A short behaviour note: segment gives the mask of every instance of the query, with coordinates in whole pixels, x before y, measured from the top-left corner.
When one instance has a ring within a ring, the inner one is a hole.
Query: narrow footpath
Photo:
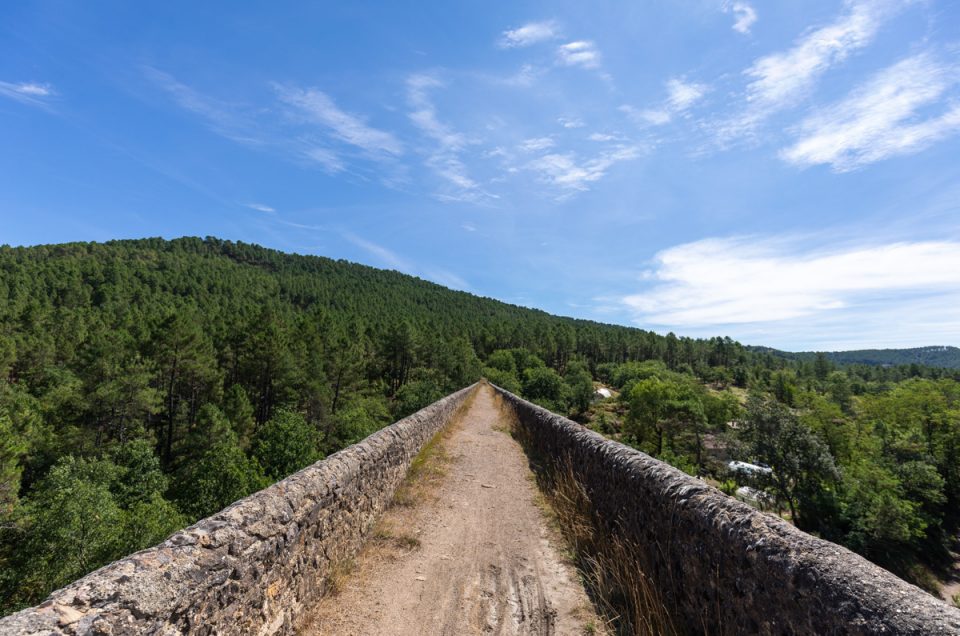
[[[338,576],[339,593],[321,600],[304,622],[304,634],[417,636],[486,634],[507,635],[571,635],[604,633],[574,568],[562,556],[565,550],[561,537],[538,505],[539,495],[522,450],[510,435],[491,388],[484,386],[441,444],[446,458],[442,473],[408,506],[393,506],[350,571]]]

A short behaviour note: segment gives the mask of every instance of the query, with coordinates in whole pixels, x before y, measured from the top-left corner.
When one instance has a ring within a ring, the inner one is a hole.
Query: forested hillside
[[[804,527],[847,543],[880,562],[891,555],[908,554],[908,561],[942,562],[960,507],[960,428],[956,372],[914,365],[887,367],[852,365],[840,371],[824,356],[793,362],[771,352],[754,352],[727,338],[696,340],[550,315],[451,290],[406,275],[318,257],[290,255],[252,245],[212,239],[186,238],[172,241],[158,239],[0,249],[0,608],[7,611],[40,601],[48,592],[124,554],[160,541],[171,532],[351,443],[484,375],[500,385],[585,422],[693,472],[724,479],[709,451],[720,446],[748,459],[783,463],[784,482],[767,486]],[[621,390],[609,414],[593,406],[595,379]],[[726,443],[728,423],[740,417],[747,432]],[[806,454],[798,459],[786,450],[798,438]]]
[[[39,601],[47,592],[121,555],[162,540],[168,533],[380,428],[481,376],[481,361],[499,349],[520,349],[544,367],[537,378],[551,388],[563,376],[580,379],[580,395],[592,392],[585,365],[655,357],[698,369],[742,363],[742,348],[726,339],[709,342],[658,336],[648,332],[560,318],[447,289],[401,274],[323,258],[288,255],[251,245],[208,239],[186,238],[169,242],[158,239],[0,249],[0,602],[7,609]]]
[[[859,364],[889,366],[908,365],[912,364],[925,366],[960,369],[960,348],[949,346],[929,346],[924,347],[901,349],[877,349],[825,352],[826,357],[833,362],[844,365],[849,364]],[[817,356],[816,352],[804,352],[796,353],[784,352],[768,349],[768,351],[781,355],[789,359],[811,361]],[[763,347],[751,348],[763,352]]]

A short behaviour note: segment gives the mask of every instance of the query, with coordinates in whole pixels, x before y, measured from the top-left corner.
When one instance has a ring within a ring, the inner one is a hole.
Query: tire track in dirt
[[[339,594],[325,598],[307,614],[302,633],[348,635],[390,634],[398,636],[487,634],[544,636],[593,633],[601,626],[573,567],[562,558],[563,544],[558,532],[551,528],[538,504],[538,494],[522,450],[507,432],[507,422],[489,386],[481,386],[467,411],[441,444],[447,459],[444,473],[410,506],[394,506],[386,515],[369,546],[362,551],[352,571],[338,583]]]

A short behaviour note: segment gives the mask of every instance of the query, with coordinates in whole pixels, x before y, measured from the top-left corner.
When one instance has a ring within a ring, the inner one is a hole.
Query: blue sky
[[[17,245],[152,236],[211,235],[395,269],[464,290],[557,313],[695,336],[729,335],[745,342],[796,350],[960,344],[960,4],[946,0],[800,0],[662,0],[647,2],[414,2],[286,3],[246,2],[7,2],[0,9],[0,242]]]

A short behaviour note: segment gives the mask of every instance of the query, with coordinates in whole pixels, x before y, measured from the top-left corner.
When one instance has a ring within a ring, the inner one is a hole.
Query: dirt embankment
[[[304,620],[304,634],[366,635],[371,634],[412,635],[520,634],[529,635],[598,633],[601,625],[572,566],[563,557],[564,545],[538,504],[539,496],[521,448],[510,436],[490,388],[482,386],[466,414],[453,425],[431,457],[412,493],[401,493],[406,500],[391,509],[349,571],[334,576],[338,594],[323,599]]]

